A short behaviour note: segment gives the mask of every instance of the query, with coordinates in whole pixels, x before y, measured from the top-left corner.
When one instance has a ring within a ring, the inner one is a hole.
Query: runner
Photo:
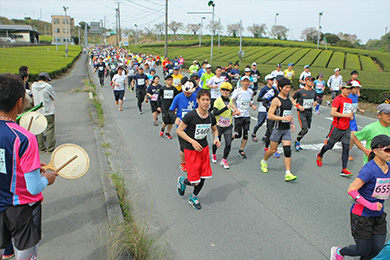
[[[234,139],[242,137],[241,146],[239,152],[238,150],[238,155],[243,159],[247,158],[246,153],[245,155],[244,149],[247,143],[248,137],[248,132],[250,128],[250,120],[251,120],[249,112],[250,107],[255,111],[257,107],[252,103],[253,90],[249,88],[250,83],[250,79],[248,76],[244,76],[241,81],[243,85],[241,88],[234,90],[231,97],[232,101],[232,107],[234,111],[235,122],[234,123],[234,133],[233,137]]]
[[[171,60],[170,59],[169,64],[166,65],[166,75],[172,75],[174,71],[174,67],[176,66],[173,65],[173,61]]]
[[[144,71],[143,67],[139,67],[138,69],[138,73],[134,76],[133,82],[135,82],[136,89],[136,93],[137,101],[138,99],[137,105],[139,109],[139,113],[141,116],[143,112],[142,109],[142,104],[145,99],[146,93],[146,89],[149,83],[148,77],[145,73],[144,75]]]
[[[243,84],[243,82],[242,81],[245,76],[249,78],[250,83],[249,87],[253,92],[253,78],[249,75],[251,75],[251,69],[247,67],[247,68],[244,69],[244,74],[241,76],[237,85],[237,88],[241,88]]]
[[[196,61],[194,59],[193,63],[189,68],[190,75],[191,74],[193,74],[198,72],[199,68]]]
[[[205,66],[206,70],[205,74],[204,72],[200,78],[202,83],[201,85],[203,89],[206,89],[210,91],[210,87],[207,86],[207,82],[216,74],[212,73],[212,68],[211,64],[206,63],[208,64],[206,65]],[[199,73],[198,74],[199,76]]]
[[[159,83],[160,77],[157,75],[155,75],[151,81],[151,83],[148,87],[147,90],[147,96],[150,98],[151,102],[150,102],[152,114],[153,114],[154,124],[156,126],[158,126],[158,115],[161,113],[156,109],[158,108],[158,104],[157,99],[158,101],[158,95],[159,91],[162,86]]]
[[[268,118],[274,121],[274,127],[270,138],[271,142],[271,146],[269,150],[266,151],[264,155],[264,159],[260,161],[261,167],[261,171],[267,174],[268,170],[268,166],[267,161],[276,150],[280,142],[281,142],[283,146],[284,156],[284,161],[286,170],[285,175],[285,182],[293,181],[297,179],[297,177],[291,173],[291,133],[295,132],[295,127],[293,122],[292,109],[293,104],[289,97],[289,93],[292,87],[291,85],[291,81],[285,78],[278,81],[278,87],[279,93],[277,97],[273,99],[270,107],[268,113]]]
[[[38,249],[41,238],[41,220],[42,208],[41,204],[43,197],[41,192],[49,185],[53,184],[58,173],[52,172],[45,172],[41,175],[41,166],[38,146],[36,137],[30,132],[21,127],[15,123],[17,115],[23,112],[25,92],[24,83],[18,76],[9,74],[0,74],[0,174],[0,259],[3,259],[4,249],[13,241],[16,259],[37,259]]]
[[[305,80],[305,87],[295,92],[292,98],[297,102],[296,104],[298,119],[300,124],[301,130],[298,134],[296,139],[294,142],[294,147],[296,151],[302,150],[300,143],[301,139],[306,135],[311,127],[312,117],[313,113],[312,112],[313,105],[315,106],[317,105],[316,98],[316,93],[313,87],[315,79],[309,76]]]
[[[252,63],[252,67],[250,76],[251,76],[253,80],[253,84],[254,96],[257,94],[258,88],[258,82],[260,79],[260,73],[258,69],[257,70],[257,65],[256,63]]]
[[[202,66],[198,71],[197,73],[200,79],[202,76],[206,71],[206,67],[208,64],[208,62],[204,62],[203,61]],[[201,84],[201,87],[203,87],[203,81]]]
[[[354,70],[351,73],[351,78],[349,82],[351,83],[355,81],[356,82],[361,86],[361,82],[358,79],[358,71]],[[358,90],[358,97],[360,97],[360,87]]]
[[[340,87],[342,85],[343,81],[342,77],[340,74],[341,69],[337,68],[334,70],[335,74],[331,76],[328,80],[327,84],[330,89],[331,95],[331,99],[332,101],[328,101],[327,103],[329,107],[331,103],[335,99],[335,97],[339,95]]]
[[[127,69],[128,75],[128,88],[132,93],[134,90],[133,79],[135,75],[136,69],[134,63],[134,61],[131,61],[130,64]]]
[[[238,83],[240,74],[239,65],[238,63],[235,63],[234,68],[230,70],[230,73],[228,70],[228,75],[230,76],[231,80],[231,82],[233,89],[237,88]]]
[[[101,57],[100,56],[99,61],[95,66],[95,70],[94,68],[93,74],[95,74],[97,70],[98,71],[98,75],[100,83],[100,87],[104,87],[104,76],[106,75],[107,71],[107,67],[105,63],[103,61],[103,57]]]
[[[358,100],[359,94],[358,96],[360,86],[358,82],[359,81],[353,81],[346,84],[350,84],[354,87],[351,91],[351,93],[348,97],[352,100],[352,107],[354,115],[353,121],[352,119],[350,122],[351,135],[350,148],[349,146],[350,151],[351,151],[354,145],[354,142],[352,138],[354,133],[358,131],[358,126],[356,120],[356,115],[355,117],[356,112],[359,112],[363,114],[366,112],[364,110],[359,108],[358,104]],[[353,161],[353,157],[351,156],[349,156],[348,160],[351,161]]]
[[[227,72],[225,67],[223,67],[222,66],[221,71],[222,69],[221,76],[224,80],[225,81],[229,82],[230,84],[231,82],[231,80],[228,72]]]
[[[309,65],[305,65],[304,67],[304,71],[300,74],[299,81],[300,83],[299,88],[303,88],[304,86],[306,77],[311,77],[310,67]]]
[[[283,76],[284,78],[284,72],[281,70],[282,66],[281,64],[278,64],[276,65],[277,69],[271,72],[271,75],[275,78],[279,75]]]
[[[284,77],[288,78],[291,81],[294,77],[295,79],[295,73],[293,69],[294,64],[293,63],[289,63],[288,65],[288,69],[284,70]]]
[[[180,55],[179,62],[179,72],[181,75],[182,71],[182,70],[184,66],[184,62],[185,60],[182,55]]]
[[[117,72],[118,64],[114,57],[111,57],[111,58],[108,64],[109,71],[110,77],[110,81],[112,82],[113,77],[116,73]]]
[[[179,94],[174,98],[169,110],[173,112],[176,111],[176,118],[175,122],[178,128],[180,124],[182,119],[186,114],[194,109],[198,107],[197,100],[195,91],[196,89],[196,84],[195,80],[189,80],[185,76],[181,82],[183,87],[183,92]],[[180,148],[180,157],[181,161],[180,168],[183,172],[187,172],[185,159],[184,154],[184,140],[179,135],[178,137]]]
[[[384,202],[389,198],[390,192],[390,163],[390,137],[386,135],[378,135],[372,139],[372,149],[369,156],[369,162],[362,168],[357,177],[348,188],[348,195],[356,202],[351,206],[350,221],[352,235],[356,244],[341,248],[339,247],[332,247],[331,252],[331,260],[341,260],[346,256],[360,256],[361,260],[371,259],[377,255],[382,249],[386,241],[387,225],[386,217],[387,215],[384,211]]]
[[[223,83],[224,81],[225,83],[225,79],[221,77],[222,72],[222,68],[218,66],[215,70],[215,76],[211,77],[208,81],[207,79],[207,88],[210,89],[211,94],[210,113],[213,109],[215,100],[221,96],[221,92],[220,88]]]
[[[390,104],[385,103],[381,104],[377,107],[377,115],[379,119],[378,121],[367,125],[360,131],[353,133],[352,136],[354,142],[358,148],[364,152],[364,157],[363,164],[366,164],[368,161],[368,156],[371,151],[371,142],[375,136],[384,134],[390,136]],[[366,139],[366,147],[360,142]]]
[[[158,106],[157,110],[162,113],[163,124],[160,130],[160,136],[163,137],[164,135],[165,127],[167,127],[167,131],[164,136],[168,139],[172,139],[172,136],[170,134],[172,127],[175,122],[176,116],[173,111],[170,111],[169,109],[172,103],[175,96],[179,94],[179,92],[173,85],[173,80],[172,75],[166,75],[165,80],[166,86],[161,87],[159,92],[158,99]]]
[[[122,111],[123,101],[124,94],[127,81],[127,77],[126,76],[123,72],[123,67],[119,67],[118,69],[118,73],[113,76],[112,83],[114,86],[114,90],[115,104],[118,105],[119,105],[118,110],[121,111]]]
[[[182,86],[181,80],[182,82],[183,76],[184,75],[179,74],[179,69],[178,67],[174,67],[173,74],[172,73],[173,81],[173,86],[180,92],[182,91],[181,84]]]
[[[324,92],[326,85],[325,81],[323,80],[324,76],[321,72],[317,77],[317,78],[314,82],[314,88],[316,92],[316,97],[317,105],[315,109],[315,113],[318,115],[320,115],[319,109],[321,104],[322,104],[324,95]]]
[[[223,158],[219,164],[226,169],[230,168],[227,162],[227,158],[229,154],[231,149],[232,135],[232,120],[233,116],[232,107],[232,101],[229,97],[229,95],[232,90],[232,85],[228,82],[223,82],[220,87],[222,95],[214,101],[213,112],[216,118],[218,133],[218,138],[221,142],[223,134],[225,141],[225,146],[223,154]],[[218,148],[216,144],[213,144],[212,151],[212,159],[211,159],[213,163],[217,163],[217,159],[216,152]]]
[[[184,149],[187,167],[187,179],[179,175],[177,191],[180,196],[184,196],[186,188],[186,186],[194,186],[193,192],[189,197],[188,203],[195,209],[201,210],[201,205],[197,197],[203,186],[206,178],[212,178],[212,172],[210,163],[209,148],[207,140],[207,136],[211,129],[214,137],[214,144],[218,147],[220,146],[220,142],[218,138],[218,131],[216,125],[216,120],[214,116],[208,112],[210,104],[211,95],[208,90],[202,89],[197,93],[197,100],[199,107],[186,114],[183,118],[177,130],[177,134],[185,140]]]
[[[263,103],[263,98],[272,88],[273,83],[274,81],[274,77],[270,74],[265,77],[265,81],[266,85],[261,90],[258,96],[257,100],[259,103],[258,118],[256,126],[254,128],[253,132],[251,136],[254,142],[258,142],[258,140],[256,136],[256,134],[258,130],[264,123],[267,117],[267,110],[268,106],[265,105],[266,102]],[[267,104],[269,104],[268,101]]]
[[[354,118],[353,114],[352,105],[352,100],[348,97],[351,92],[352,86],[344,83],[341,85],[342,93],[333,100],[331,111],[331,116],[333,116],[333,122],[331,126],[330,131],[321,150],[317,155],[317,164],[320,168],[322,166],[323,156],[327,151],[332,149],[336,142],[342,142],[342,167],[341,176],[347,177],[348,176],[353,176],[353,173],[347,169],[351,133],[350,132],[350,121]]]

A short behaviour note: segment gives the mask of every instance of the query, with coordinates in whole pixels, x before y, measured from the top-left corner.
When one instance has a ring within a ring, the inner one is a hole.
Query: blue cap
[[[155,68],[151,68],[150,71],[155,71]]]
[[[172,68],[175,70],[179,70],[179,68],[177,67]]]
[[[304,68],[310,68],[310,66],[309,65],[305,65]]]
[[[293,66],[294,64],[293,63],[289,63],[288,66]]]

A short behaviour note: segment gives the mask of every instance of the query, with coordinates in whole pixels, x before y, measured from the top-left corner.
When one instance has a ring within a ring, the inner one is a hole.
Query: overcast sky
[[[269,29],[275,24],[275,14],[279,13],[277,24],[290,28],[289,39],[299,39],[303,29],[307,27],[318,27],[318,12],[324,12],[321,23],[324,32],[337,33],[341,32],[355,34],[365,43],[370,39],[377,39],[385,33],[385,27],[390,27],[390,0],[262,0],[215,0],[215,19],[221,19],[226,34],[226,25],[239,22],[241,18],[245,29],[244,35],[251,35],[245,28],[254,23],[265,23]],[[99,21],[106,16],[108,27],[115,28],[115,11],[117,1],[109,0],[0,0],[0,16],[22,19],[25,15],[36,19],[41,18],[45,21],[51,21],[51,15],[63,13],[62,5],[69,6],[68,14],[75,19],[76,23],[83,21]],[[121,22],[122,27],[133,28],[135,23],[140,27],[147,27],[164,21],[165,0],[120,0]],[[206,16],[205,25],[211,20],[211,15],[189,15],[186,11],[211,11],[207,4],[209,0],[169,0],[169,21],[173,20],[183,22],[185,26],[189,23],[200,23],[202,16]]]

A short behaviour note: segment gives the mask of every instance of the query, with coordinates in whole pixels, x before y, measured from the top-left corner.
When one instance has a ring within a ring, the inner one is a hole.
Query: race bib
[[[158,94],[153,94],[151,98],[151,101],[157,101],[158,97]]]
[[[348,114],[352,112],[353,111],[352,104],[350,103],[344,103],[343,108],[343,114]]]
[[[305,109],[309,109],[313,107],[314,100],[312,99],[303,99],[303,106]]]
[[[292,72],[287,72],[287,76],[288,78],[292,78],[293,74]]]
[[[214,96],[219,95],[217,96],[221,95],[220,89],[219,88],[215,88],[214,90],[213,88],[214,94]]]
[[[352,103],[352,107],[353,113],[356,113],[358,108],[358,103]]]
[[[169,71],[169,74],[173,74],[173,69],[169,69],[168,73]]]
[[[178,86],[178,85],[180,82],[181,81],[180,78],[175,79],[173,80],[173,84],[174,86]]]
[[[252,76],[254,84],[255,83],[257,83],[258,79],[257,77],[259,76],[257,74],[253,74]]]
[[[145,83],[145,79],[137,79],[137,85],[144,85]]]
[[[0,148],[0,173],[5,174],[7,174],[6,169],[5,153],[5,150]]]
[[[164,90],[164,99],[173,99],[174,94],[174,90]]]
[[[388,199],[390,195],[390,179],[388,178],[377,178],[376,185],[372,195],[372,197],[379,199],[384,200]]]
[[[249,109],[250,103],[251,100],[249,99],[242,99],[241,101],[240,108],[244,110]]]
[[[316,86],[317,91],[318,90],[322,90],[323,86],[323,83],[317,83]]]
[[[117,66],[113,64],[112,66],[111,64],[111,68],[113,71],[116,67]]]
[[[290,110],[284,110],[283,113],[282,117],[286,117],[292,115],[292,111]],[[283,123],[288,123],[291,121],[282,120]]]
[[[100,66],[99,69],[99,71],[103,71],[104,69],[104,67]]]
[[[220,116],[218,120],[217,125],[222,127],[226,127],[230,126],[231,122],[231,119],[229,118],[227,118]]]
[[[195,130],[195,134],[194,138],[199,140],[203,139],[207,136],[210,131],[211,127],[211,124],[196,124]]]

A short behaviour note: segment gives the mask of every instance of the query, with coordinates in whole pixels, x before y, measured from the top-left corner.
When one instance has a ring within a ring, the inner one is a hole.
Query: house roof
[[[35,32],[39,34],[40,34],[37,30],[33,28],[29,25],[0,25],[0,30],[18,31],[28,31]]]

